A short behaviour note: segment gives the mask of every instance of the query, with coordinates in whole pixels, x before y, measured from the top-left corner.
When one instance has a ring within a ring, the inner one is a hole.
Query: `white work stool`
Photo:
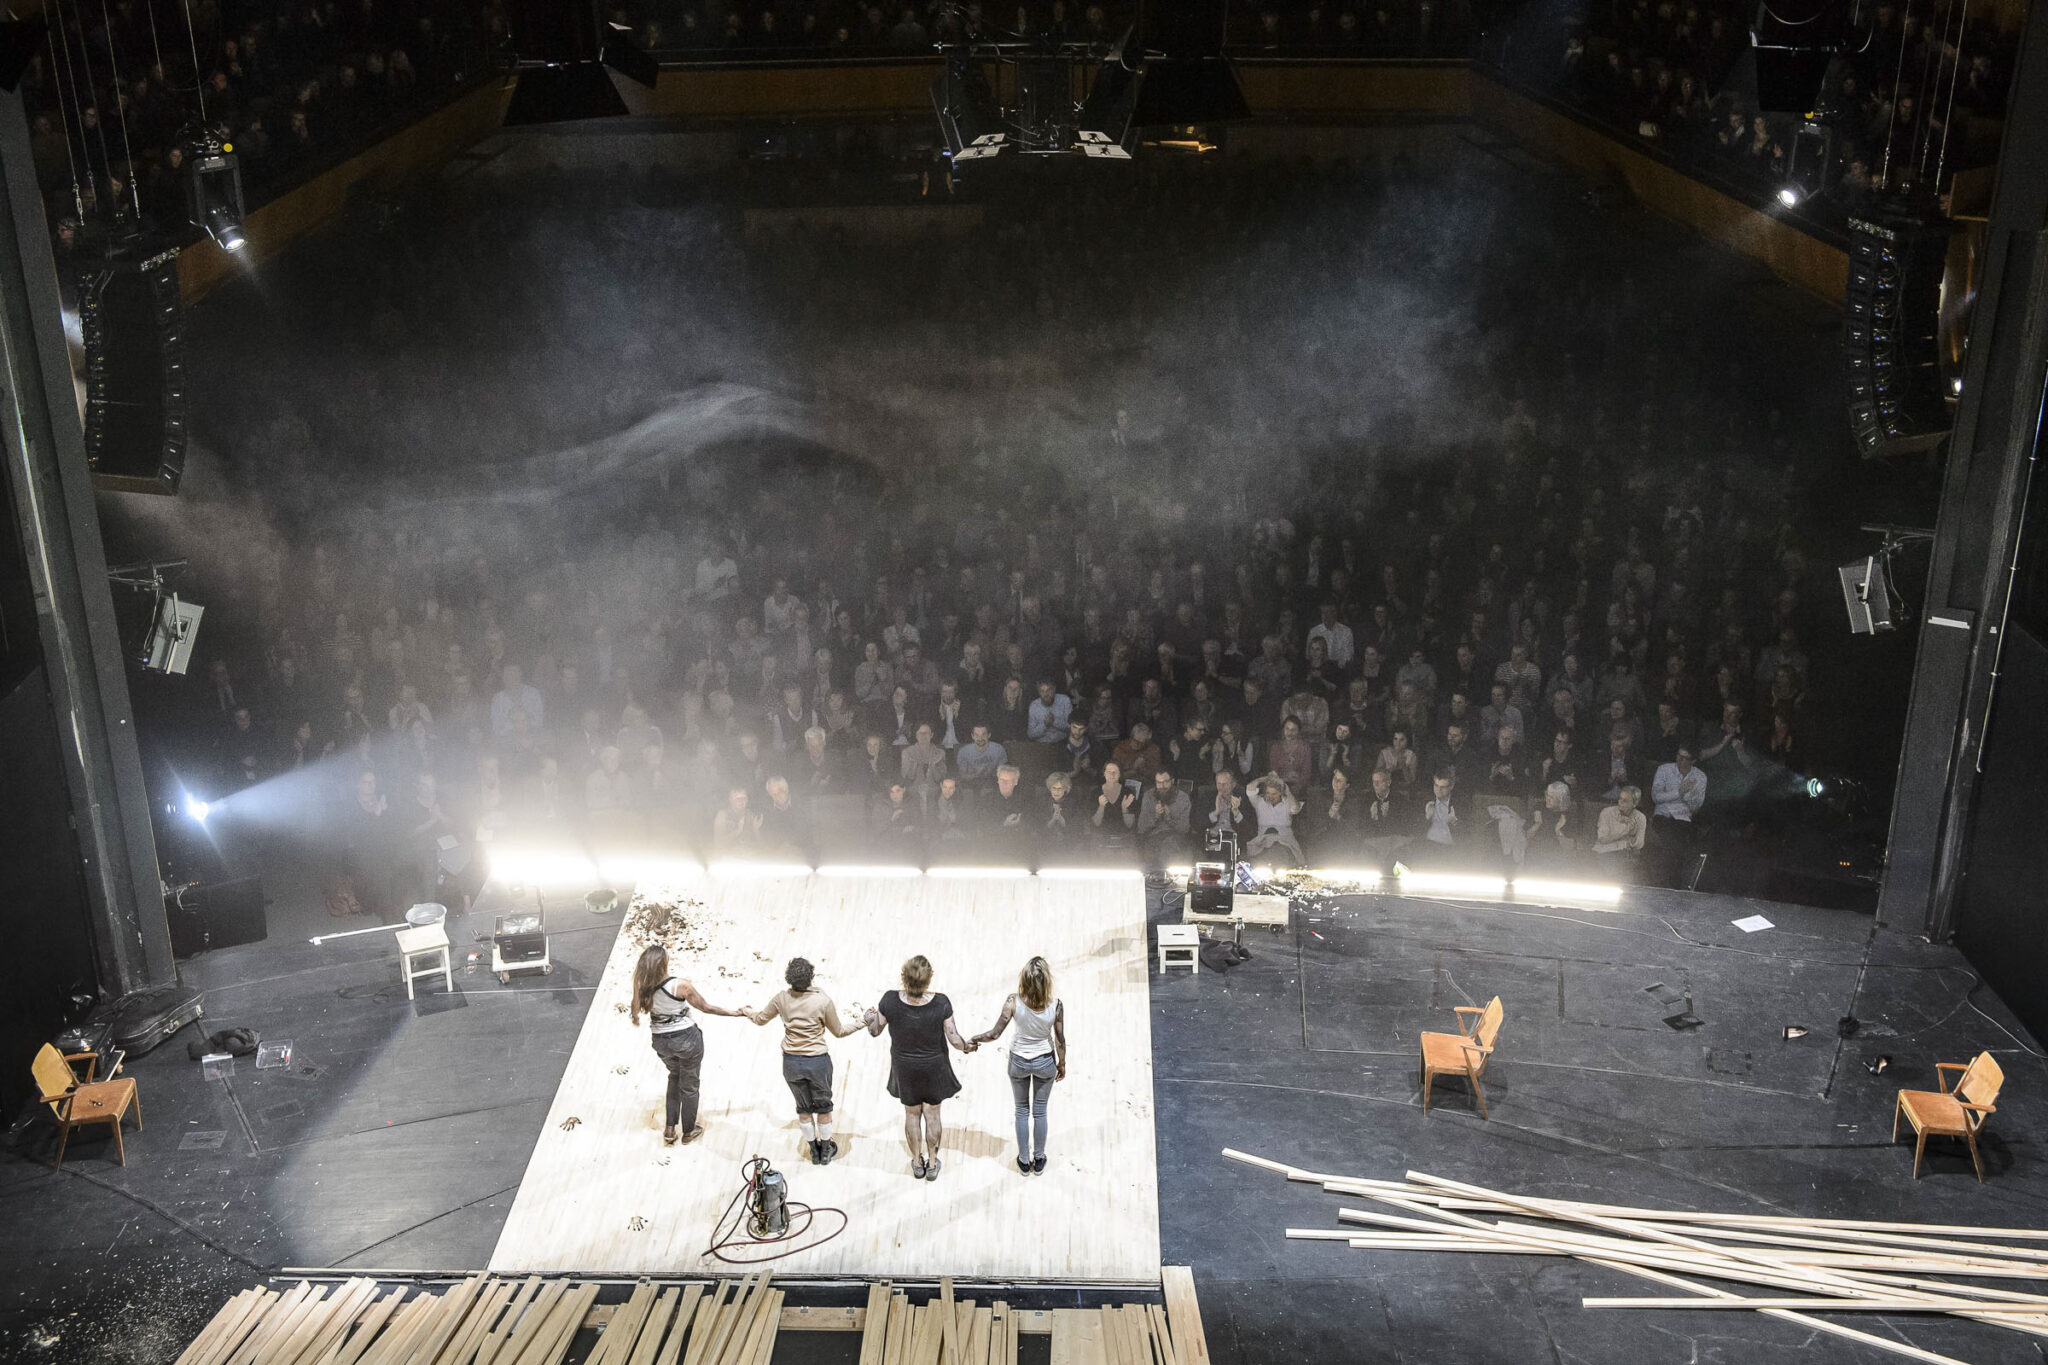
[[[450,945],[444,927],[439,923],[399,930],[396,935],[401,954],[401,971],[409,998],[414,998],[414,981],[419,978],[439,974],[443,976],[445,988],[452,991],[452,978],[450,964]],[[415,958],[437,959],[429,965],[415,969]]]
[[[1164,974],[1170,966],[1186,966],[1193,974],[1199,974],[1200,932],[1198,926],[1186,924],[1160,924],[1157,929],[1157,952],[1160,972]]]

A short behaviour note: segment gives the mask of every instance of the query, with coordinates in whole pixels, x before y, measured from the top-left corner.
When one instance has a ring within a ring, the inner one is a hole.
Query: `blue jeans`
[[[1019,1157],[1028,1161],[1033,1155],[1044,1156],[1048,1129],[1047,1106],[1057,1072],[1056,1054],[1050,1052],[1038,1058],[1021,1059],[1012,1054],[1008,1068],[1015,1104],[1015,1122]]]

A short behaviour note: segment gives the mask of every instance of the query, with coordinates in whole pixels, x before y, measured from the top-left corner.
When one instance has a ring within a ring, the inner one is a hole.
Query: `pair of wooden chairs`
[[[95,1076],[100,1056],[95,1052],[66,1054],[45,1043],[32,1062],[32,1073],[40,1091],[40,1101],[47,1105],[61,1132],[55,1165],[60,1171],[71,1130],[104,1123],[111,1128],[119,1164],[126,1165],[121,1123],[132,1108],[138,1132],[142,1127],[138,1088],[132,1078],[116,1076],[101,1080]],[[81,1062],[85,1068],[82,1079],[75,1067]]]
[[[1979,1182],[1985,1178],[1976,1138],[1987,1118],[1994,1112],[2004,1079],[2001,1067],[1987,1050],[1967,1064],[1937,1063],[1937,1091],[1900,1090],[1896,1096],[1892,1140],[1897,1142],[1901,1120],[1912,1126],[1916,1139],[1913,1175],[1919,1178],[1926,1143],[1929,1136],[1959,1138],[1967,1143]],[[1484,1008],[1455,1006],[1459,1032],[1421,1034],[1421,1077],[1423,1110],[1428,1113],[1435,1078],[1440,1075],[1462,1076],[1469,1085],[1482,1118],[1489,1118],[1481,1080],[1504,1018],[1503,1002],[1496,996]]]

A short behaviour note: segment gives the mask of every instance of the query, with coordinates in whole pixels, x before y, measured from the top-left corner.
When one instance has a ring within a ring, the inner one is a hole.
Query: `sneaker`
[[[924,1177],[927,1181],[936,1181],[941,1168],[941,1161],[935,1157],[930,1159],[926,1165]]]
[[[1044,1154],[1040,1154],[1034,1160],[1032,1164],[1032,1172],[1035,1174],[1041,1174],[1045,1171],[1047,1159]]]
[[[1028,1176],[1033,1173],[1033,1163],[1020,1155],[1016,1160],[1016,1164],[1020,1172]]]
[[[680,1137],[679,1141],[683,1144],[690,1144],[702,1137],[705,1131],[704,1125],[699,1124]]]
[[[927,1163],[922,1157],[913,1159],[912,1168],[913,1178],[922,1180],[927,1178]]]
[[[839,1146],[835,1139],[820,1139],[815,1143],[816,1153],[815,1158],[817,1165],[829,1165],[839,1152]]]

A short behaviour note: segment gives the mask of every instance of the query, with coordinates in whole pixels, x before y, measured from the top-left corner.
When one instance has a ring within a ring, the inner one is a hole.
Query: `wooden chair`
[[[1989,1052],[1981,1052],[1970,1064],[1937,1063],[1937,1083],[1942,1084],[1943,1073],[1956,1072],[1954,1083],[1934,1092],[1900,1089],[1896,1098],[1892,1141],[1897,1142],[1900,1117],[1910,1122],[1917,1136],[1913,1178],[1919,1177],[1926,1140],[1930,1135],[1962,1138],[1968,1145],[1979,1182],[1985,1177],[1975,1137],[1986,1119],[1993,1112],[2003,1081],[2002,1070]]]
[[[60,1141],[55,1164],[60,1171],[71,1129],[103,1123],[111,1126],[120,1164],[126,1165],[121,1122],[132,1105],[140,1132],[142,1127],[138,1089],[133,1078],[119,1077],[103,1080],[93,1080],[98,1054],[82,1053],[68,1057],[46,1043],[37,1053],[31,1070],[41,1092],[41,1101],[47,1105],[60,1129]],[[72,1061],[87,1061],[86,1077],[82,1082],[73,1068]]]
[[[1490,1119],[1480,1081],[1504,1017],[1502,1002],[1497,996],[1483,1009],[1465,1006],[1455,1007],[1460,1031],[1455,1034],[1425,1032],[1421,1034],[1421,1074],[1423,1111],[1428,1113],[1434,1077],[1440,1074],[1462,1075],[1469,1083],[1482,1119]]]

